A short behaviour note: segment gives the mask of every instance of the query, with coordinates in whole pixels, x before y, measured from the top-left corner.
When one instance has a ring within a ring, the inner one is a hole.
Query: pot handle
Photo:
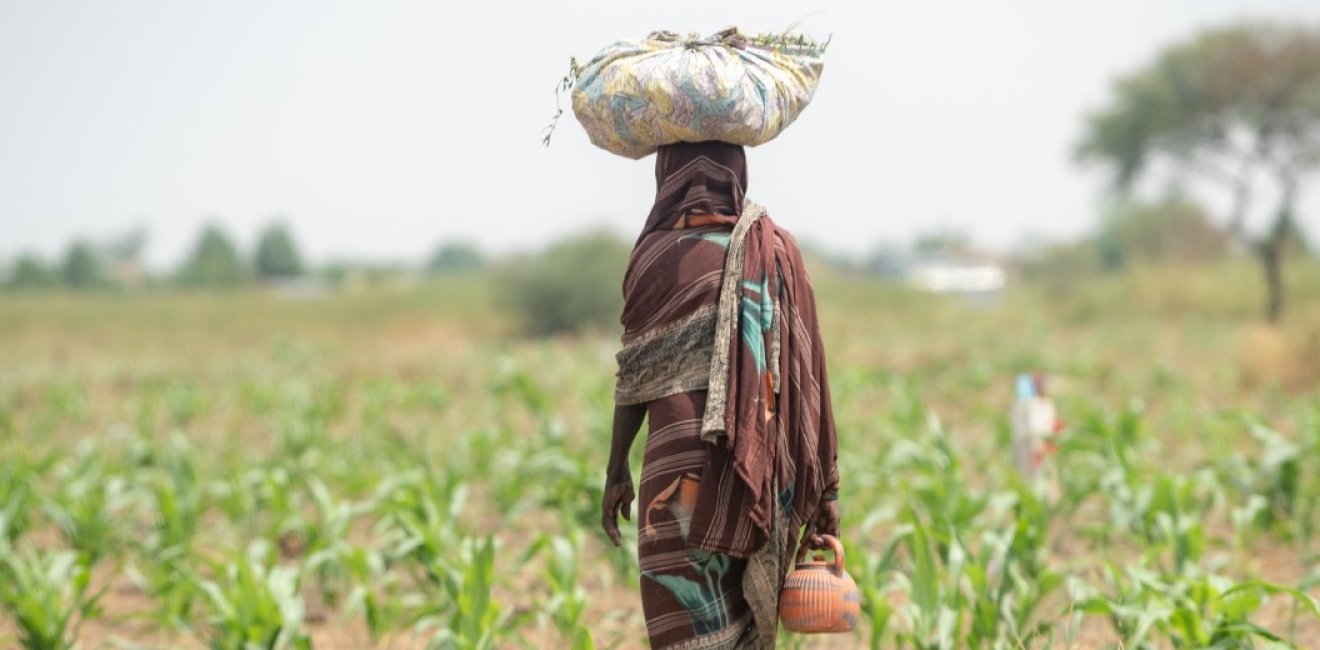
[[[841,541],[837,538],[831,535],[820,535],[834,555],[833,572],[840,576],[844,573],[845,559],[845,553]],[[797,556],[797,562],[802,562],[806,557],[809,547],[805,540],[804,541]]]

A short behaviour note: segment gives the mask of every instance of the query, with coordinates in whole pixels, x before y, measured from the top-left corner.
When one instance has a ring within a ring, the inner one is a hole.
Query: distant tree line
[[[238,286],[251,281],[275,281],[299,277],[305,273],[304,263],[288,227],[282,223],[272,223],[261,232],[252,256],[245,256],[227,233],[217,225],[206,225],[188,255],[178,268],[160,278],[150,278],[142,265],[141,254],[146,242],[146,232],[139,230],[105,244],[96,245],[85,239],[73,240],[58,260],[49,262],[32,253],[20,255],[12,264],[3,285],[11,289],[28,290],[63,288],[77,290],[92,290],[141,286],[149,283],[172,284],[185,287],[222,288]]]
[[[53,264],[32,253],[20,255],[10,266],[7,279],[0,283],[9,288],[31,290],[64,287],[77,290],[104,289],[115,285],[137,282],[141,276],[137,261],[146,242],[146,231],[137,229],[101,245],[95,245],[83,238],[72,241],[60,259]]]
[[[336,262],[314,270],[305,261],[291,229],[281,220],[269,224],[261,231],[251,251],[244,251],[220,224],[211,223],[204,226],[183,260],[174,268],[162,274],[149,275],[141,258],[147,239],[146,230],[138,229],[106,242],[95,242],[82,238],[73,240],[59,257],[51,261],[33,253],[21,254],[7,264],[0,263],[0,287],[20,291],[64,289],[82,291],[136,288],[146,286],[171,286],[193,289],[227,289],[256,284],[276,284],[314,276],[332,283],[354,276],[379,277],[417,272],[416,268],[346,262]],[[419,270],[429,275],[470,273],[485,268],[487,258],[475,244],[464,241],[445,241],[425,261]]]

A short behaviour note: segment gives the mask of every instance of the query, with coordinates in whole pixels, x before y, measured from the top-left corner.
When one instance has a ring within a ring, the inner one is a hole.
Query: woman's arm
[[[602,527],[609,538],[617,546],[621,545],[621,536],[618,526],[618,518],[620,514],[627,520],[631,521],[631,507],[635,495],[628,458],[633,443],[645,418],[647,410],[645,404],[616,405],[613,421],[613,429],[609,461],[607,465],[604,493],[602,504]]]

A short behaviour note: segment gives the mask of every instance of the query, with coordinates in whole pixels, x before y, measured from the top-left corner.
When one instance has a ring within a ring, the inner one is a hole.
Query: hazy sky
[[[1320,20],[1316,0],[1044,0],[881,2],[810,0],[513,3],[485,2],[226,0],[222,2],[0,0],[0,259],[25,249],[55,254],[76,234],[100,239],[142,224],[151,232],[148,257],[156,266],[177,261],[206,220],[222,221],[246,246],[273,216],[288,220],[311,258],[420,259],[443,238],[465,237],[497,251],[530,246],[567,231],[602,223],[628,236],[640,226],[654,194],[653,160],[629,161],[593,148],[569,111],[548,150],[539,135],[555,109],[551,90],[573,54],[585,58],[614,40],[659,29],[711,32],[734,23],[749,31],[776,31],[802,18],[809,32],[834,37],[814,104],[780,139],[750,151],[750,194],[801,237],[856,252],[936,227],[963,229],[989,244],[1010,245],[1027,235],[1061,237],[1094,224],[1101,173],[1079,169],[1069,158],[1085,110],[1103,100],[1111,77],[1149,59],[1160,46],[1206,25],[1243,17]],[[1317,187],[1306,202],[1306,224],[1320,224]]]

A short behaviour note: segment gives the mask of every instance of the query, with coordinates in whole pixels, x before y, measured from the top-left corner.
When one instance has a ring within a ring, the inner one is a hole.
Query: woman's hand
[[[837,500],[827,500],[820,503],[808,532],[807,543],[810,548],[823,548],[827,546],[822,536],[827,535],[840,538],[840,512]]]
[[[607,477],[602,504],[602,517],[601,524],[604,531],[616,547],[621,545],[621,534],[618,527],[618,518],[620,514],[627,520],[631,521],[631,507],[635,497],[635,493],[630,473],[626,470],[620,475],[616,472],[611,472]]]
[[[647,413],[647,404],[616,405],[614,413],[610,454],[607,466],[604,494],[602,502],[602,527],[616,547],[621,545],[621,537],[618,527],[618,515],[622,514],[625,519],[631,521],[631,506],[635,496],[628,458],[630,449]]]

